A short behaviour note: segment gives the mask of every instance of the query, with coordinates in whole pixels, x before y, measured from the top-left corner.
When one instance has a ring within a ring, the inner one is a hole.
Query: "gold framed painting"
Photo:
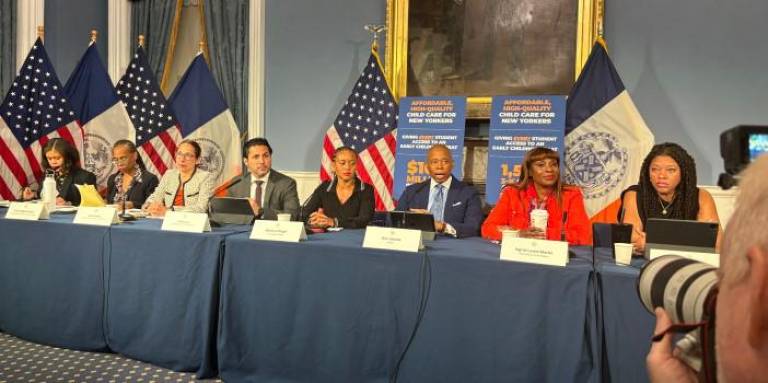
[[[489,118],[491,97],[495,95],[567,94],[589,55],[596,37],[602,32],[603,0],[387,0],[387,40],[385,56],[385,68],[393,92],[398,99],[405,96],[436,96],[467,95],[468,99],[467,117],[472,118]]]

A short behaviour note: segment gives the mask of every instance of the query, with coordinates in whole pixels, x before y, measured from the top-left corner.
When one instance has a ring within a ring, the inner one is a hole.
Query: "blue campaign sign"
[[[520,175],[521,165],[526,152],[535,147],[544,146],[557,151],[561,154],[561,170],[564,144],[564,133],[566,106],[565,96],[494,96],[492,102],[489,136],[489,144],[486,186],[486,199],[488,204],[496,204],[502,187],[507,184],[517,182]]]
[[[458,96],[450,97],[406,97],[400,100],[397,139],[396,162],[394,180],[394,199],[399,198],[406,186],[423,181],[429,178],[426,167],[426,154],[429,148],[436,144],[444,144],[451,150],[454,163],[453,175],[462,178],[462,165],[466,110],[466,97]]]

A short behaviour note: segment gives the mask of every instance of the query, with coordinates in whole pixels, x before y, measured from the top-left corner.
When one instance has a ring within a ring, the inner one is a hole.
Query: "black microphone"
[[[129,192],[131,191],[137,180],[134,178],[128,188],[123,195],[122,202],[122,213],[118,217],[121,221],[125,222],[130,221],[135,221],[136,217],[127,213],[126,206],[126,200],[127,202]]]
[[[567,221],[568,213],[567,211],[563,211],[562,216],[563,216],[562,220],[561,233],[561,241],[566,241],[566,225]]]
[[[315,193],[314,192],[300,205],[299,216],[299,220],[306,223],[307,222],[305,222],[308,217],[304,217],[304,210],[311,200],[315,197]]]
[[[123,196],[122,203],[122,212],[119,216],[118,218],[122,221],[124,222],[129,221],[135,221],[136,219],[137,218],[132,215],[127,213],[126,208],[126,206],[127,194]]]

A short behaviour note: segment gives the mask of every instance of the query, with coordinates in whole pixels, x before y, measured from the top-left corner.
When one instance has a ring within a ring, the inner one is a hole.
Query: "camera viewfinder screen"
[[[764,133],[758,134],[749,134],[748,145],[750,157],[750,161],[754,160],[759,156],[765,153],[768,153],[768,134]]]

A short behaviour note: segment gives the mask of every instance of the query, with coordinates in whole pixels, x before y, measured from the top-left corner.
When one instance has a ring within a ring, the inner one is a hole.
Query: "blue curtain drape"
[[[203,8],[211,70],[228,104],[241,133],[247,131],[248,80],[249,28],[249,0],[203,0]]]
[[[0,0],[0,99],[4,98],[15,76],[16,66],[15,60],[16,52],[16,26],[17,0]]]
[[[132,37],[135,39],[141,34],[145,35],[145,42],[144,47],[147,54],[150,66],[159,81],[161,81],[167,56],[169,52],[170,39],[176,15],[178,2],[175,0],[134,0],[132,3]],[[134,39],[135,45],[138,41]]]

